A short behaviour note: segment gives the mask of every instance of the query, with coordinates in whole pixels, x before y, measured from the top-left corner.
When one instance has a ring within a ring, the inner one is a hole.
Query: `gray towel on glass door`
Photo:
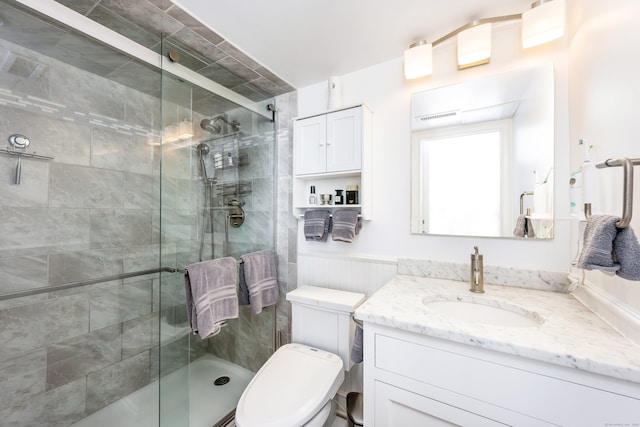
[[[241,256],[243,273],[244,285],[240,285],[247,287],[249,295],[249,300],[253,313],[257,314],[261,312],[263,308],[277,303],[279,295],[277,276],[277,271],[275,253],[271,250],[265,250],[248,254]]]
[[[326,241],[329,233],[331,233],[332,221],[330,212],[325,210],[306,210],[304,217],[304,231],[305,239],[309,241]]]
[[[620,268],[616,273],[619,276],[628,280],[640,281],[640,245],[631,226],[617,230],[617,234],[613,242],[613,250],[614,260],[619,264]]]
[[[244,275],[244,268],[241,266],[239,269],[239,280],[238,295],[239,305],[250,305],[249,296],[249,292]]]
[[[350,210],[336,210],[333,215],[333,224],[332,239],[335,241],[341,241],[350,243],[353,242],[356,236],[359,232],[362,226],[358,211]]]
[[[596,269],[608,272],[613,273],[620,269],[620,265],[616,263],[613,257],[613,242],[616,237],[618,231],[615,224],[620,219],[613,216],[593,215],[588,218],[584,233],[583,242],[583,247],[577,265],[580,268],[590,270]]]
[[[185,278],[186,301],[188,317],[192,331],[199,334],[203,339],[210,337],[220,332],[221,328],[226,324],[227,320],[238,317],[238,302],[236,286],[238,280],[236,259],[227,257],[193,264],[186,267]]]

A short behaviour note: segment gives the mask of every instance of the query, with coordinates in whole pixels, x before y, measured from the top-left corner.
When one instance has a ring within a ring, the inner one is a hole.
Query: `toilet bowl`
[[[286,298],[291,302],[292,324],[292,343],[280,347],[259,370],[244,391],[237,406],[235,422],[238,427],[329,427],[335,417],[335,404],[332,400],[344,380],[345,373],[353,364],[350,358],[355,326],[350,314],[366,299],[364,294],[308,286],[304,286],[288,293]]]
[[[236,426],[241,427],[292,427],[296,426],[315,427],[322,427],[334,412],[332,399],[342,384],[344,377],[343,360],[337,355],[300,344],[287,344],[278,349],[254,377],[245,390],[241,397],[236,410]]]

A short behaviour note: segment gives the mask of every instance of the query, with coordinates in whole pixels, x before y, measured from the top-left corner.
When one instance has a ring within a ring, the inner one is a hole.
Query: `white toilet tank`
[[[355,324],[351,316],[355,310],[366,298],[364,294],[310,286],[303,286],[286,294],[286,299],[292,303],[292,341],[333,353],[341,357],[343,361],[345,370],[349,371],[353,364],[350,357],[355,329]]]

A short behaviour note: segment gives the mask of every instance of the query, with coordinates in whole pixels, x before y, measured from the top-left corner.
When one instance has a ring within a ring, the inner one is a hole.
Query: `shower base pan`
[[[234,409],[243,391],[255,373],[209,354],[195,360],[188,365],[163,377],[160,383],[156,381],[75,423],[71,427],[212,427]],[[189,418],[185,417],[187,405],[189,409]],[[189,393],[188,399],[185,391],[188,386]],[[160,393],[162,397],[162,408],[160,408]],[[216,381],[225,384],[215,386]],[[228,376],[228,381],[220,379]],[[160,412],[163,416],[160,424]]]

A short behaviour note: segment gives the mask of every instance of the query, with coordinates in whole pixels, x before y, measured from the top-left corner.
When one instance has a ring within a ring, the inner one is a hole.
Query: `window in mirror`
[[[505,227],[510,227],[510,220],[504,221],[502,214],[505,201],[502,196],[510,181],[509,163],[503,160],[510,157],[511,119],[467,126],[432,130],[417,133],[413,136],[420,142],[420,168],[423,172],[419,223],[424,234],[501,236]]]
[[[527,215],[532,221],[536,239],[553,239],[554,93],[552,63],[472,79],[415,93],[411,96],[411,232],[424,235],[436,234],[442,235],[511,238],[533,240],[513,235],[520,216]],[[483,134],[502,127],[501,123],[508,123],[502,132],[499,151],[485,147],[478,152],[474,150],[481,142],[466,148],[458,144],[456,138],[465,135]],[[422,140],[438,140],[448,151],[423,154]],[[542,198],[547,202],[543,204],[534,201]],[[536,195],[522,198],[523,193]],[[499,171],[499,179],[493,175]]]

